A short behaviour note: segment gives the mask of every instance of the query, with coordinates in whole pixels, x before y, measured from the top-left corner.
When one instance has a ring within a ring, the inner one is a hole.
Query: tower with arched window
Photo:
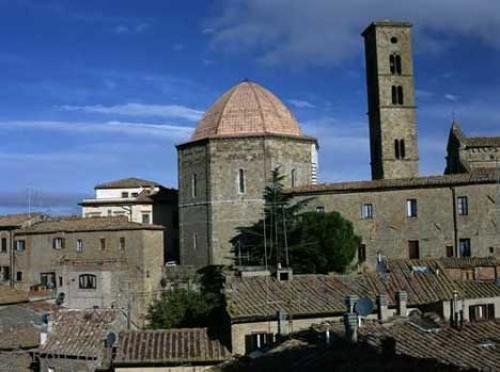
[[[404,178],[418,176],[418,154],[416,120],[411,34],[411,24],[404,22],[383,21],[372,23],[364,32],[367,81],[368,105],[372,179],[381,179]]]

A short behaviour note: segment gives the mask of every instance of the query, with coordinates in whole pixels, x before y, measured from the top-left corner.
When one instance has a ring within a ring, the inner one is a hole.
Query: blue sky
[[[391,0],[352,0],[348,2],[332,0],[201,0],[195,1],[135,0],[0,0],[0,213],[12,213],[26,210],[29,189],[34,209],[55,213],[78,213],[77,200],[92,193],[94,184],[131,175],[155,180],[176,188],[177,180],[175,144],[185,141],[203,112],[221,94],[244,77],[259,82],[277,94],[294,112],[306,133],[317,136],[320,142],[320,181],[369,179],[369,153],[362,31],[370,21],[385,19],[407,20],[414,23],[414,48],[421,174],[438,174],[443,172],[446,141],[453,112],[468,135],[498,135],[500,131],[500,2],[495,0],[425,0],[406,2]]]

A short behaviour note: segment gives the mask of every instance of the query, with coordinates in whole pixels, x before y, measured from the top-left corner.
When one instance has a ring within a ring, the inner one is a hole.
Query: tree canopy
[[[305,199],[292,204],[292,196],[284,192],[283,181],[285,177],[280,174],[279,168],[275,168],[272,173],[270,181],[263,194],[264,202],[264,218],[252,225],[238,228],[239,234],[232,241],[236,258],[235,265],[263,265],[274,266],[279,265],[292,267],[296,273],[326,273],[330,271],[343,272],[348,268],[360,243],[360,238],[354,234],[352,223],[344,218],[337,212],[303,212],[304,208],[312,199]]]

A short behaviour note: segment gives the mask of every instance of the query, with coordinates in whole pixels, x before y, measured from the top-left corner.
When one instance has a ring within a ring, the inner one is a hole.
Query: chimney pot
[[[396,294],[397,305],[398,311],[398,315],[401,316],[405,317],[407,314],[407,307],[408,295],[406,291],[398,291]]]
[[[354,311],[354,306],[357,300],[358,300],[358,296],[356,295],[347,295],[345,298],[345,302],[348,314],[349,313],[353,313]]]
[[[350,312],[346,312],[348,313],[344,313],[344,321],[346,338],[349,342],[356,343],[358,339],[358,318],[357,314]]]
[[[382,295],[377,296],[378,308],[378,317],[380,321],[386,321],[389,317],[388,305],[389,301],[388,300],[388,296],[384,294],[380,294]]]

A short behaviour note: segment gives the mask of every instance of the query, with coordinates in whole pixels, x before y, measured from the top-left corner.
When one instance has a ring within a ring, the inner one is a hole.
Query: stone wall
[[[180,191],[179,198],[181,263],[198,267],[210,264],[231,264],[233,255],[231,240],[237,233],[236,227],[250,225],[262,218],[263,208],[263,194],[266,182],[270,177],[272,169],[279,166],[283,175],[287,176],[284,182],[287,187],[291,186],[291,173],[294,168],[296,186],[311,184],[311,146],[316,145],[314,140],[306,138],[271,136],[256,136],[254,137],[220,138],[191,143],[178,147],[179,155],[179,181]],[[192,191],[192,176],[196,173],[198,190],[194,198]],[[239,178],[239,170],[244,171],[244,191],[240,193]]]
[[[438,187],[370,190],[370,191],[305,194],[296,196],[297,200],[310,197],[315,197],[306,208],[314,211],[318,207],[322,207],[327,211],[337,211],[353,223],[355,232],[362,237],[362,243],[366,245],[367,262],[373,266],[378,252],[390,258],[408,258],[408,241],[419,241],[420,257],[444,257],[448,246],[452,246],[455,253],[459,239],[470,239],[472,256],[488,256],[500,254],[500,215],[495,203],[495,196],[497,188],[496,184],[471,184],[451,188],[446,186]],[[454,207],[458,196],[467,196],[468,204],[468,215],[458,215]],[[417,199],[417,217],[407,217],[406,203],[408,199]],[[373,204],[373,219],[362,219],[361,208],[364,203]]]

